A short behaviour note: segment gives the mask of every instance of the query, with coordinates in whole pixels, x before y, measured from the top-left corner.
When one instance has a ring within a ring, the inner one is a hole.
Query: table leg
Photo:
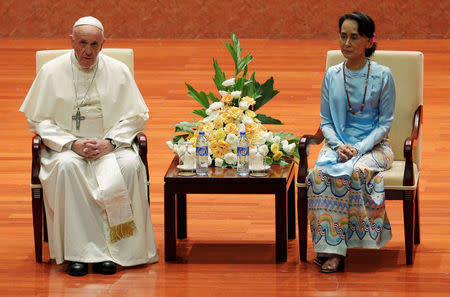
[[[276,192],[275,197],[275,209],[276,231],[276,262],[287,262],[287,195],[285,187],[280,187],[280,189]]]
[[[289,184],[287,195],[288,193],[288,239],[295,239],[296,237],[296,228],[295,215],[296,211],[295,202],[295,188],[293,179],[292,178],[290,185]]]
[[[165,234],[164,238],[165,242],[165,261],[172,261],[176,260],[176,228],[175,205],[175,193],[169,191],[166,183],[164,189],[164,230]]]
[[[177,218],[177,238],[179,239],[183,239],[187,238],[187,226],[186,205],[186,194],[184,193],[178,193],[176,194],[177,212],[176,210]]]

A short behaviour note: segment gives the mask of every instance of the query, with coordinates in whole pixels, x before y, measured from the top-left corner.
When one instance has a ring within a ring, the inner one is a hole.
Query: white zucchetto
[[[103,32],[104,32],[104,29],[102,24],[97,18],[90,16],[84,16],[86,17],[82,17],[76,21],[72,28],[74,28],[78,26],[85,25],[90,25],[94,26],[98,28]]]

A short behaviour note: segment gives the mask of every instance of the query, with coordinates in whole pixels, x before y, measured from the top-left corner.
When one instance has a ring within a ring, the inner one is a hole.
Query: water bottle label
[[[248,156],[249,154],[249,147],[247,146],[243,147],[237,147],[237,155],[240,156]]]
[[[203,146],[199,147],[197,145],[196,150],[196,155],[199,156],[207,156],[208,154],[208,148],[207,146]]]

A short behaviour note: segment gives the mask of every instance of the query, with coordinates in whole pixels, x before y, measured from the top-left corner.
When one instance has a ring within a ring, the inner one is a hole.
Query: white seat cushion
[[[417,183],[419,175],[419,173],[417,165],[414,162],[413,167],[415,180],[415,184],[412,186],[403,186],[403,177],[405,165],[405,161],[394,161],[390,169],[382,172],[383,177],[386,190],[413,190],[417,187]],[[297,183],[296,186],[299,187],[306,187],[306,183]],[[307,171],[311,172],[312,168]]]
[[[382,172],[383,177],[384,179],[385,189],[390,190],[406,190],[409,188],[413,189],[416,188],[419,173],[417,165],[414,162],[413,166],[415,181],[414,186],[403,186],[403,178],[405,166],[405,161],[394,161],[391,168],[389,170]]]

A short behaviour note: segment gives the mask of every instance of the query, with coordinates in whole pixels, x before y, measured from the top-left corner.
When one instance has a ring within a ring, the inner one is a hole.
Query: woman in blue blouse
[[[380,172],[390,168],[393,158],[393,153],[387,137],[394,117],[395,88],[390,69],[369,59],[376,49],[375,36],[375,24],[370,17],[359,11],[341,17],[339,21],[340,47],[346,61],[328,69],[323,80],[321,95],[321,129],[326,140],[314,168],[307,178],[309,217],[314,249],[317,254],[314,263],[321,265],[321,272],[335,272],[342,269],[347,250],[354,247],[367,248],[381,248],[391,237],[391,228],[385,211],[383,178]]]

